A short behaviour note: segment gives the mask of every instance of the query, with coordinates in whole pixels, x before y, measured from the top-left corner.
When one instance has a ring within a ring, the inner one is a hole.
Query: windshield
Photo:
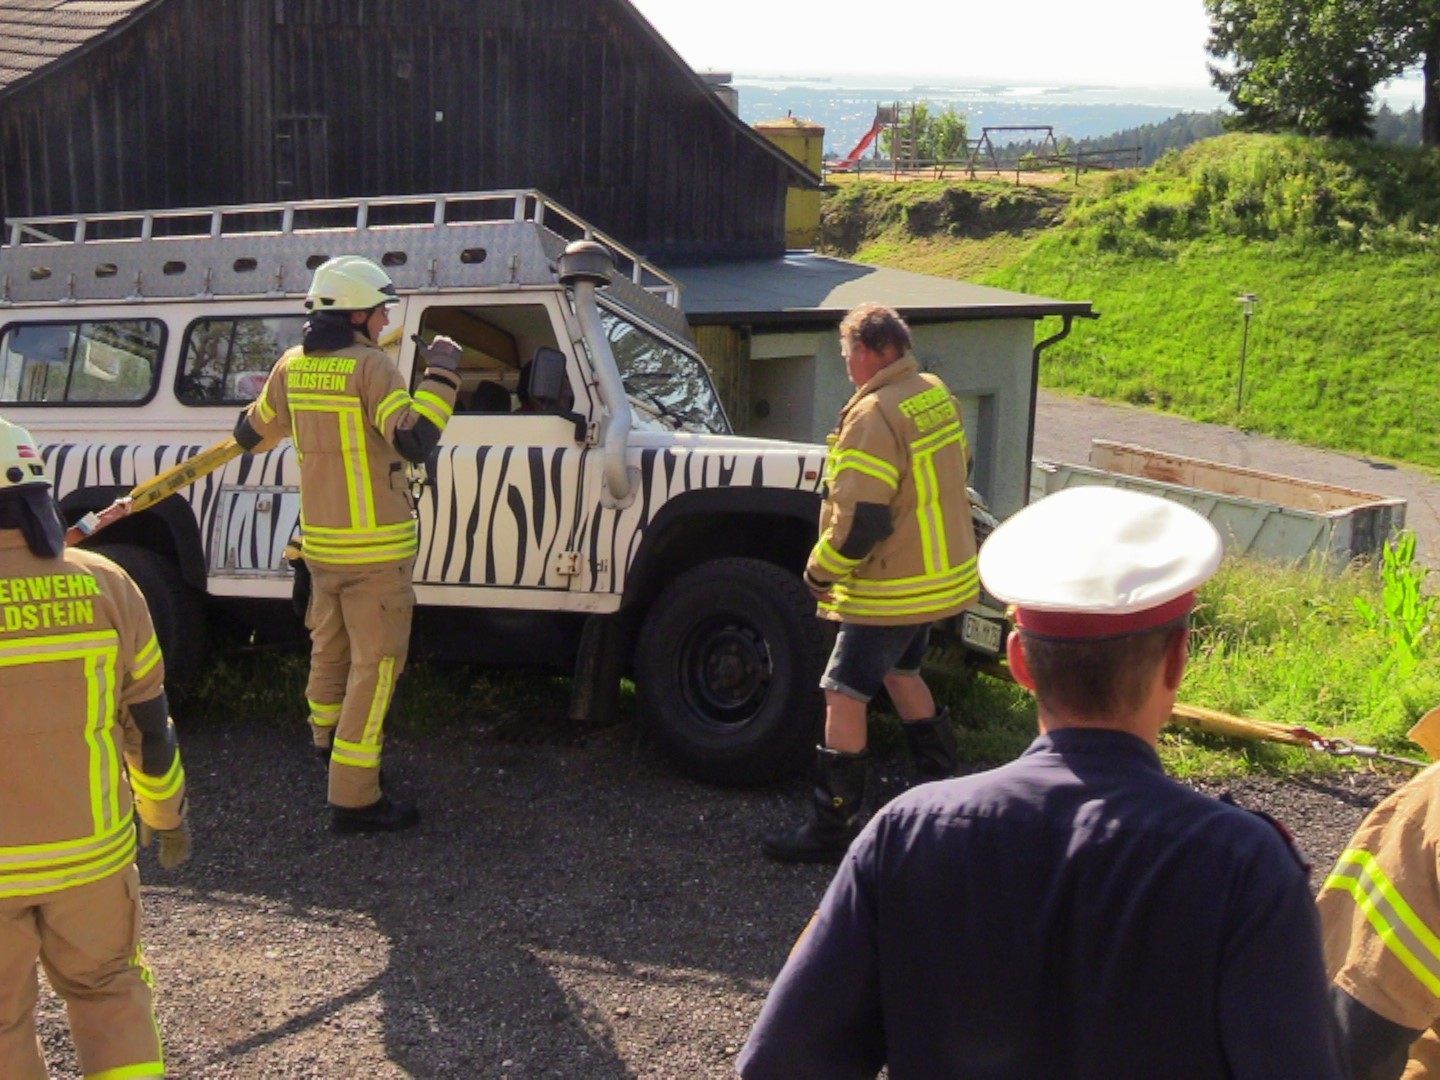
[[[635,324],[624,317],[602,307],[600,316],[624,386],[635,405],[635,426],[641,429],[670,431],[675,430],[729,434],[730,427],[704,365],[696,357]]]

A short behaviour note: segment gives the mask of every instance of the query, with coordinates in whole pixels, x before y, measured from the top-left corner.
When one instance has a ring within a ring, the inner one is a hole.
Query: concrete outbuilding
[[[893,307],[911,324],[921,366],[939,375],[964,403],[966,428],[975,457],[971,482],[1002,518],[1020,508],[1027,500],[1039,358],[1043,349],[1068,332],[1074,319],[1095,317],[1090,302],[1049,299],[799,251],[777,259],[697,262],[666,267],[684,285],[684,308],[737,431],[748,435],[821,442],[852,391],[839,350],[838,325],[848,309],[869,300]],[[1038,319],[1060,317],[1059,334],[1036,343]]]

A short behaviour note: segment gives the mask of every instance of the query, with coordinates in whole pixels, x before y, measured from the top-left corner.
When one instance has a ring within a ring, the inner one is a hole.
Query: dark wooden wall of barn
[[[535,187],[648,255],[759,254],[783,250],[787,168],[726,119],[616,0],[170,0],[96,49],[0,100],[0,165],[5,215],[192,206],[303,198]]]

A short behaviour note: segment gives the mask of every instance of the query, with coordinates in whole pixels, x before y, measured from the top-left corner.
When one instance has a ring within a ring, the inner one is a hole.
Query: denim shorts
[[[821,689],[839,693],[863,702],[869,702],[882,687],[887,674],[913,675],[918,673],[929,642],[930,624],[890,626],[842,623],[828,664],[820,683]]]

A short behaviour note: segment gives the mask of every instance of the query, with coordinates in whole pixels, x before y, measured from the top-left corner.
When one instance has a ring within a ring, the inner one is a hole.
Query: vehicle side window
[[[661,430],[677,430],[729,434],[731,429],[704,365],[695,357],[602,306],[600,314],[623,383],[630,397],[655,416],[654,426]],[[645,416],[636,416],[639,426],[650,426]]]
[[[197,319],[187,327],[180,370],[176,382],[176,398],[184,404],[193,406],[246,405],[257,397],[271,369],[282,353],[300,342],[306,315],[272,317],[236,316]]]
[[[544,304],[499,304],[464,306],[433,305],[426,308],[421,319],[420,336],[427,342],[440,333],[453,339],[462,347],[458,373],[461,383],[455,406],[455,414],[503,414],[536,412],[536,407],[528,398],[528,373],[531,359],[540,348],[555,348],[558,344],[549,309]],[[412,380],[417,386],[424,366],[417,365]]]
[[[133,319],[20,324],[7,325],[0,340],[0,404],[98,404],[139,405],[149,400],[156,387],[165,338],[164,324],[157,320]]]

